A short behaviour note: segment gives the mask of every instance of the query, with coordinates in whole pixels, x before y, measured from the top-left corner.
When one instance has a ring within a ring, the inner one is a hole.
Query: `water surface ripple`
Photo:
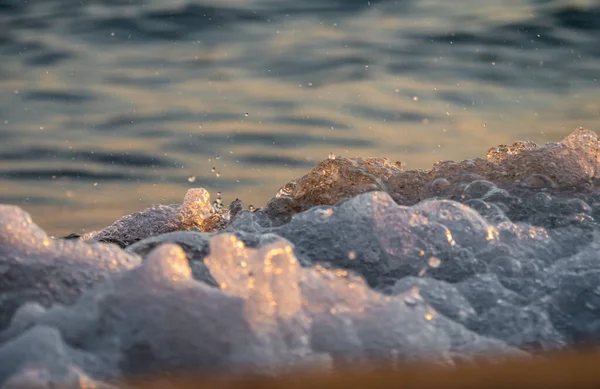
[[[117,218],[156,203],[177,202],[189,186],[203,186],[212,191],[222,191],[226,201],[239,197],[247,204],[261,205],[285,182],[302,174],[330,153],[346,156],[382,156],[401,161],[407,168],[430,167],[434,161],[481,156],[490,147],[520,139],[542,142],[560,140],[578,126],[599,130],[600,94],[600,0],[462,0],[456,1],[426,0],[302,0],[85,0],[0,0],[0,202],[22,205],[46,231],[57,234],[101,228]]]

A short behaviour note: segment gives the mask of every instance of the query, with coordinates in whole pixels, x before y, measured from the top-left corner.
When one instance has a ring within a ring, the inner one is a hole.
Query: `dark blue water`
[[[383,156],[402,161],[406,168],[426,168],[439,159],[462,159],[484,155],[489,147],[523,138],[541,143],[560,140],[577,126],[600,129],[600,1],[483,1],[399,0],[298,1],[284,0],[140,1],[0,0],[0,202],[22,205],[51,234],[100,228],[121,216],[155,203],[179,203],[187,187],[200,186],[222,193],[226,201],[240,196],[246,204],[262,204],[290,179],[299,176],[330,153],[347,156]]]

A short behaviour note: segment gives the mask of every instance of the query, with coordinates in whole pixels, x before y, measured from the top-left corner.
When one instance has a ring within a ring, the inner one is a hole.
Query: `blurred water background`
[[[0,0],[0,202],[21,205],[47,232],[58,235],[97,229],[124,215],[158,203],[179,203],[187,188],[202,186],[214,193],[221,191],[226,204],[238,196],[247,205],[261,206],[288,180],[300,176],[331,153],[342,156],[380,156],[402,161],[405,168],[429,168],[435,161],[483,156],[489,147],[523,138],[537,142],[558,141],[579,126],[600,130],[600,0],[177,0]]]

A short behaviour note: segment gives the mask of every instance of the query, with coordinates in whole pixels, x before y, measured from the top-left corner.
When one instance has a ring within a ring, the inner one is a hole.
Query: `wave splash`
[[[60,385],[112,387],[125,377],[194,369],[215,369],[228,372],[251,371],[273,374],[306,364],[325,369],[372,358],[427,359],[445,365],[471,358],[535,357],[536,353],[598,341],[600,337],[600,238],[598,225],[600,193],[596,187],[600,172],[598,135],[580,128],[563,141],[540,146],[526,142],[492,148],[484,159],[438,163],[428,171],[405,171],[399,164],[383,158],[359,159],[327,158],[304,176],[285,185],[263,208],[249,211],[236,199],[227,210],[213,202],[203,188],[189,190],[181,205],[160,205],[122,218],[100,231],[66,239],[49,238],[20,207],[0,204],[0,383],[3,387]]]

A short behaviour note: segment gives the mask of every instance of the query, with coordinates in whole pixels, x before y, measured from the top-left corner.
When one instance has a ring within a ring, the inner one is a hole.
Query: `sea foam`
[[[0,204],[0,387],[5,388],[58,385],[112,387],[125,377],[185,370],[250,371],[272,374],[307,365],[326,369],[373,358],[430,360],[445,365],[472,358],[535,357],[537,353],[600,340],[600,233],[598,226],[600,194],[596,186],[600,174],[599,145],[597,134],[580,128],[563,141],[540,146],[525,141],[490,149],[485,159],[438,163],[429,171],[404,171],[399,163],[382,158],[327,158],[304,176],[285,184],[263,208],[244,211],[238,199],[227,209],[213,206],[205,189],[190,189],[181,205],[160,205],[124,217],[100,231],[61,240],[47,236],[20,207]]]

